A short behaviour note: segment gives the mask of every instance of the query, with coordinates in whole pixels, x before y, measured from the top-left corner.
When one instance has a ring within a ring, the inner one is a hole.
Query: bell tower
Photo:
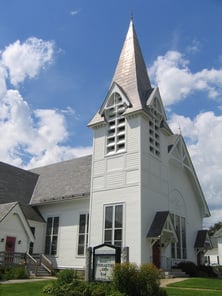
[[[146,237],[145,230],[142,225],[143,214],[143,199],[147,198],[144,188],[148,180],[143,177],[144,170],[143,166],[144,158],[152,157],[158,161],[161,155],[161,143],[160,128],[165,120],[165,114],[158,90],[151,87],[149,78],[132,19],[131,19],[128,30],[109,90],[103,104],[89,124],[94,133],[92,167],[92,176],[90,206],[90,229],[89,242],[90,246],[107,243],[123,247],[129,247],[130,253],[130,261],[140,264],[143,256],[141,252],[142,237]]]

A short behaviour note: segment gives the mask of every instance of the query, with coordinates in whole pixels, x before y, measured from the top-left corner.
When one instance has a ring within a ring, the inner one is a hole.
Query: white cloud
[[[70,10],[70,15],[73,16],[77,15],[79,12],[79,10],[72,10],[71,12]]]
[[[40,72],[47,64],[52,62],[54,50],[54,43],[35,38],[29,38],[23,43],[18,41],[6,47],[4,51],[0,52],[0,133],[1,137],[0,146],[0,159],[5,162],[27,168],[35,167],[76,157],[92,153],[92,147],[72,147],[65,145],[69,135],[66,123],[66,115],[75,116],[74,110],[68,107],[64,110],[43,109],[31,110],[28,104],[21,95],[18,89],[7,89],[7,78],[11,84],[18,87],[27,77],[31,79],[37,76]]]
[[[189,68],[189,62],[180,52],[176,51],[169,51],[163,56],[159,56],[153,64],[149,70],[150,75],[151,79],[155,84],[159,86],[161,94],[164,100],[165,105],[168,106],[173,104],[184,99],[189,95],[197,91],[202,91],[206,92],[209,97],[215,99],[221,99],[222,95],[222,69],[204,69],[193,74]]]
[[[188,149],[201,184],[210,208],[212,210],[212,214],[217,213],[210,220],[205,222],[214,221],[215,223],[218,216],[222,217],[222,186],[221,182],[222,170],[222,159],[221,155],[222,139],[221,135],[222,125],[222,116],[217,116],[212,112],[205,112],[198,115],[192,120],[188,117],[181,116],[173,114],[169,122],[170,126],[175,133],[178,133],[178,123],[179,123],[182,133],[186,140]]]
[[[23,43],[18,40],[14,43],[6,47],[2,54],[2,65],[8,70],[9,74],[10,82],[15,86],[24,81],[25,77],[32,78],[36,77],[41,69],[45,67],[48,63],[52,62],[54,44],[50,41],[46,41],[33,37],[28,39]]]
[[[170,127],[175,133],[179,133],[180,128],[187,144],[188,149],[203,190],[212,214],[211,218],[205,220],[205,225],[210,225],[222,219],[222,185],[221,181],[222,171],[222,157],[221,153],[222,141],[221,133],[222,127],[222,115],[217,115],[213,112],[203,112],[198,114],[193,118],[183,116],[171,113],[169,123]],[[213,99],[218,102],[218,110],[220,110],[220,104],[222,97],[222,69],[202,69],[196,72],[192,72],[189,66],[189,61],[180,51],[168,51],[165,55],[157,57],[149,71],[150,76],[154,84],[158,85],[165,105],[173,111],[173,104],[185,99],[191,94],[201,91],[206,100]],[[187,52],[192,53],[199,50],[199,46],[198,42],[194,42],[191,47],[187,47]]]

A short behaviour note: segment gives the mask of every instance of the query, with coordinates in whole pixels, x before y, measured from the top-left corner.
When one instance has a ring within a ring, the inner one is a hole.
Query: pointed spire
[[[129,27],[118,62],[112,81],[116,83],[124,90],[128,97],[131,103],[134,110],[144,108],[148,96],[147,96],[151,89],[151,86],[146,67],[142,54],[138,40],[135,30],[133,22],[133,18],[131,16]]]

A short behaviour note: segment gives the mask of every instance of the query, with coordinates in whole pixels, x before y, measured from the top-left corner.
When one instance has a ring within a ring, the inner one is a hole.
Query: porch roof
[[[160,237],[161,234],[164,228],[164,226],[170,213],[168,212],[170,211],[162,211],[160,212],[156,212],[156,214],[149,230],[147,236],[147,238],[155,238]]]

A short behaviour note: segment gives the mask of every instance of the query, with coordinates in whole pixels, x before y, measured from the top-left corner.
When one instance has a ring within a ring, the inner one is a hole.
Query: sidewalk
[[[0,281],[0,284],[10,284],[19,283],[32,282],[39,281],[50,280],[54,280],[58,278],[54,277],[50,276],[52,277],[38,277],[26,279],[9,280],[5,281]]]
[[[189,278],[170,278],[168,279],[161,279],[160,281],[160,285],[161,287],[165,287],[169,284],[177,282],[183,281]]]

